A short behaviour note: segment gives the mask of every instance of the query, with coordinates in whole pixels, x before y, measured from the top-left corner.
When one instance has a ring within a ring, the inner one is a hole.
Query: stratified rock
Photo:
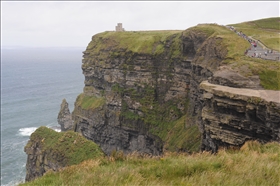
[[[235,88],[212,84],[205,81],[200,84],[200,87],[203,91],[204,106],[202,110],[202,117],[204,129],[203,132],[204,140],[202,150],[211,150],[215,152],[221,147],[226,147],[231,146],[240,147],[248,140],[257,140],[264,143],[272,141],[280,142],[280,91],[264,90],[256,90],[241,88]]]
[[[68,104],[66,100],[67,99],[63,99],[62,104],[61,102],[61,106],[57,119],[58,122],[61,126],[61,131],[73,130],[73,125],[72,116],[69,110]]]

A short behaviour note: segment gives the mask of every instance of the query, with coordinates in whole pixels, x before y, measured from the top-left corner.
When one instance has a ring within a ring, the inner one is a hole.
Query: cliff
[[[71,131],[60,133],[46,127],[40,127],[31,135],[30,139],[24,149],[24,150],[27,155],[26,172],[26,176],[25,180],[28,181],[34,180],[36,178],[41,176],[49,170],[56,171],[64,167],[81,163],[83,161],[88,159],[92,159],[103,156],[103,153],[99,147],[94,143],[86,139],[79,134]]]
[[[132,32],[104,32],[93,36],[84,53],[82,63],[82,68],[85,79],[83,92],[76,99],[74,111],[70,113],[66,100],[62,101],[61,108],[57,118],[63,132],[59,133],[43,127],[36,130],[31,136],[25,150],[28,156],[26,166],[27,170],[26,181],[30,181],[50,170],[57,170],[63,167],[76,164],[84,160],[110,154],[116,155],[115,151],[121,151],[126,154],[136,151],[141,154],[160,155],[165,151],[195,152],[202,150],[217,152],[219,148],[230,147],[239,148],[249,140],[256,140],[263,143],[273,141],[280,142],[280,67],[278,62],[251,58],[244,56],[244,51],[251,45],[226,27],[213,24],[207,24],[193,27],[183,31],[154,31]]]
[[[279,130],[279,107],[278,100],[274,113],[276,118],[273,124],[265,121],[260,123],[267,128],[257,135],[259,130],[252,118],[246,118],[251,122],[237,130],[244,135],[237,137],[233,135],[237,132],[235,127],[222,127],[214,120],[224,120],[225,115],[211,113],[209,99],[203,98],[205,90],[200,89],[200,85],[205,79],[214,84],[238,88],[263,89],[262,85],[266,83],[266,77],[259,75],[262,73],[266,74],[268,70],[279,73],[279,65],[269,61],[265,64],[259,60],[253,61],[247,57],[241,57],[250,44],[233,33],[225,27],[214,25],[201,25],[182,31],[117,32],[106,32],[94,35],[83,55],[82,68],[85,79],[84,92],[78,96],[72,116],[74,121],[74,130],[100,145],[103,151],[108,154],[115,150],[120,150],[126,153],[134,151],[156,155],[161,154],[164,150],[185,151],[190,152],[202,149],[215,151],[222,146],[239,146],[249,139],[256,139],[262,141],[280,140],[276,137]],[[245,111],[243,120],[248,112],[253,113],[255,109],[265,117],[270,113],[271,106],[262,107],[258,105],[250,105],[251,111]],[[224,107],[237,104],[238,100],[232,100],[224,103]],[[219,134],[224,131],[231,133],[230,139],[226,140],[224,136]],[[251,104],[243,100],[243,108]],[[213,98],[215,103],[219,99]],[[215,118],[210,121],[210,116]],[[222,98],[227,100],[232,98]],[[273,137],[269,133],[273,132]],[[243,140],[234,140],[238,138]]]

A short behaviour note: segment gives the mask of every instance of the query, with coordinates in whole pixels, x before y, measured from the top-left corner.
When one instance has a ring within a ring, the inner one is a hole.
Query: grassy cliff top
[[[212,36],[220,37],[224,39],[223,44],[228,48],[229,56],[231,57],[235,55],[244,54],[244,51],[251,45],[243,39],[239,37],[233,32],[226,28],[226,27],[214,24],[200,24],[191,28],[190,28],[185,31],[181,30],[168,30],[146,31],[128,31],[122,32],[108,31],[97,34],[92,37],[92,41],[87,46],[86,52],[94,53],[96,54],[102,51],[118,50],[119,51],[130,51],[134,53],[153,54],[158,54],[163,52],[165,45],[173,39],[179,39],[181,35],[184,35],[192,30],[197,34],[202,33],[209,37]],[[239,31],[241,31],[247,35],[259,40],[272,49],[279,50],[280,17],[276,17],[235,24],[230,24],[233,26]]]
[[[215,155],[206,152],[189,155],[185,154],[168,153],[161,157],[140,157],[134,154],[125,156],[121,153],[115,152],[111,157],[85,161],[78,165],[67,167],[58,172],[48,172],[42,177],[30,182],[21,185],[83,185],[278,185],[280,180],[279,176],[280,164],[280,147],[279,143],[271,143],[264,145],[254,142],[248,142],[239,150],[221,150]]]
[[[261,81],[261,85],[266,89],[275,90],[280,90],[280,63],[276,61],[265,60],[261,59],[252,58],[241,55],[242,56],[237,56],[235,61],[231,60],[227,60],[228,63],[242,74],[246,76],[255,75],[259,75]],[[248,36],[252,36],[252,38],[259,40],[267,47],[276,50],[280,51],[280,17],[270,18],[257,20],[236,24],[231,24],[231,26],[234,26],[237,31],[241,31]],[[250,69],[244,71],[242,69]]]
[[[61,163],[67,165],[72,165],[80,163],[85,160],[100,157],[104,155],[100,147],[93,142],[85,138],[78,133],[72,131],[62,132],[57,132],[53,130],[46,127],[40,127],[31,135],[30,139],[25,148],[27,150],[35,143],[41,143],[41,151],[51,153],[55,153],[63,158]],[[54,163],[58,160],[54,159]],[[51,157],[53,156],[48,156]]]
[[[161,31],[130,31],[120,32],[108,31],[94,35],[86,50],[94,53],[101,51],[109,51],[113,49],[120,51],[130,51],[134,53],[155,54],[163,52],[163,47],[170,37],[175,36],[180,36],[182,31],[176,30],[163,30]]]
[[[215,24],[200,24],[196,26],[191,28],[190,28],[185,31],[184,35],[186,35],[191,32],[197,34],[203,34],[207,36],[208,37],[222,38],[222,42],[220,43],[227,51],[226,59],[231,59],[235,60],[239,58],[237,57],[244,56],[244,51],[250,47],[250,45],[247,41],[240,37],[235,33],[227,28],[227,27]]]
[[[231,31],[225,27],[213,24],[203,24],[186,30],[193,30],[197,33],[202,32],[212,36],[223,38],[221,45],[227,48],[228,52],[226,57],[223,62],[224,64],[229,66],[238,72],[242,75],[246,77],[256,75],[260,76],[261,84],[265,89],[274,90],[280,90],[280,63],[276,61],[253,58],[244,55],[245,50],[249,48],[250,46],[249,42],[242,38],[238,36],[235,32]],[[273,49],[279,49],[280,45],[279,43],[280,23],[280,18],[278,17],[276,18],[271,18],[242,23],[233,25],[238,31],[242,31],[244,33],[248,36],[252,36]]]
[[[130,31],[120,32],[108,31],[104,32],[94,35],[86,50],[87,53],[98,54],[102,51],[130,51],[134,53],[149,54],[161,54],[166,46],[170,47],[170,46],[178,44],[181,45],[181,36],[187,36],[191,32],[199,35],[200,34],[204,35],[205,38],[212,37],[219,37],[224,39],[223,43],[228,49],[230,57],[236,55],[242,55],[249,46],[248,42],[245,41],[239,37],[234,33],[228,29],[226,27],[214,24],[200,24],[196,26],[188,29],[184,31],[180,30],[140,31]],[[181,49],[179,45],[176,49],[180,52]]]
[[[274,18],[270,18],[257,20],[235,24],[230,25],[233,26],[239,31],[241,31],[246,34],[246,35],[251,36],[255,39],[259,40],[263,43],[269,48],[276,50],[280,50],[280,23],[280,17],[272,17]]]

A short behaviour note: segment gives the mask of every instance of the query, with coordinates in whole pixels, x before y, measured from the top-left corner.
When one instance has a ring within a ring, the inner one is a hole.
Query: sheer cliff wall
[[[249,139],[258,139],[262,141],[279,140],[279,138],[252,134],[250,138],[243,137],[240,141],[230,140],[225,140],[226,133],[220,136],[216,131],[220,124],[210,125],[211,115],[218,120],[223,120],[221,115],[216,115],[216,111],[208,115],[210,106],[209,99],[205,98],[205,90],[200,88],[200,84],[205,80],[217,84],[239,88],[261,89],[258,76],[245,77],[235,72],[220,73],[223,68],[223,63],[228,53],[227,47],[223,43],[223,38],[213,34],[210,30],[189,30],[184,31],[124,32],[119,33],[107,32],[95,35],[84,52],[82,68],[85,79],[85,85],[83,93],[78,96],[72,116],[74,121],[74,130],[81,133],[87,138],[99,144],[104,152],[108,154],[115,150],[121,150],[126,153],[134,151],[156,155],[161,154],[164,149],[182,151],[195,151],[199,149],[217,151],[219,146],[239,146]],[[263,120],[267,128],[266,132],[279,132],[279,104],[275,108],[276,119],[272,130],[267,130],[271,127]],[[223,127],[224,131],[236,131],[235,127]],[[228,101],[225,105],[234,105]],[[268,108],[264,107],[263,112]]]

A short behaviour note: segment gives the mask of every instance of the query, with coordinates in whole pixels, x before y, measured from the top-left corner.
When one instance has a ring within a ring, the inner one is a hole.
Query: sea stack
[[[63,99],[62,104],[61,102],[61,107],[58,115],[57,120],[59,124],[60,126],[61,124],[61,131],[65,131],[74,129],[73,128],[73,125],[72,116],[69,109],[68,104],[66,100],[67,99]]]

